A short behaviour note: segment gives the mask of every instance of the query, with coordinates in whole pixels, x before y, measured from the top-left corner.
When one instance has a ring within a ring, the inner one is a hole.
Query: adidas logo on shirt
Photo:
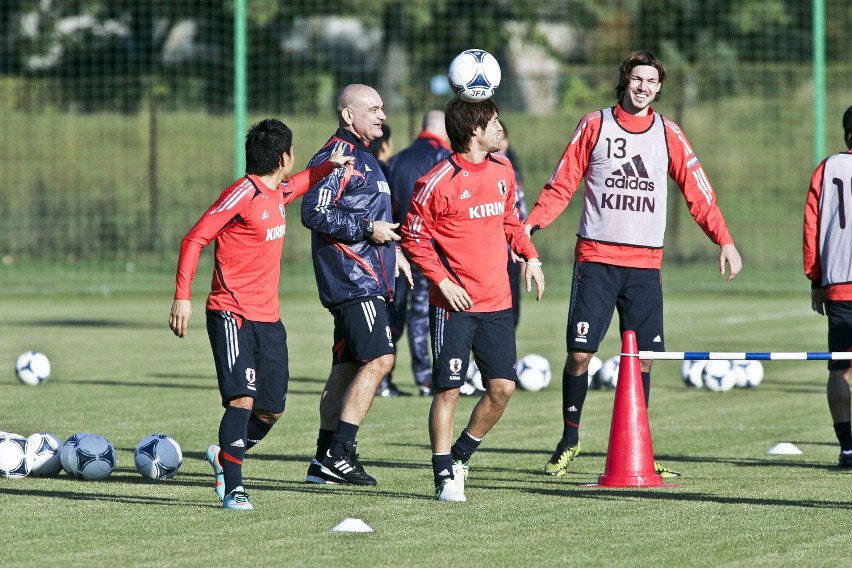
[[[232,447],[245,447],[245,443],[242,439],[238,439],[231,444]]]
[[[459,199],[467,199],[471,197],[471,195],[467,189],[465,189],[461,195],[460,194]]]
[[[612,172],[605,182],[606,187],[610,188],[625,189],[633,189],[643,191],[654,191],[654,183],[648,180],[649,176],[643,161],[641,155],[636,155],[619,168]]]
[[[449,471],[446,468],[439,472],[438,476],[441,477],[449,476],[451,475]]]
[[[261,220],[264,220],[269,218],[269,215],[267,211],[265,210],[264,210],[261,216]]]

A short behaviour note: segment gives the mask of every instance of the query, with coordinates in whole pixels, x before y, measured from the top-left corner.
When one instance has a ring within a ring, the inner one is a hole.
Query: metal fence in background
[[[0,290],[22,267],[55,266],[83,281],[94,266],[173,266],[181,236],[234,176],[242,130],[255,119],[276,115],[294,128],[297,159],[303,164],[335,128],[333,100],[341,87],[354,81],[375,85],[384,99],[397,150],[414,138],[423,111],[445,105],[450,96],[445,78],[447,64],[460,50],[476,46],[495,53],[504,71],[496,98],[519,160],[529,207],[548,178],[577,122],[585,112],[613,104],[618,62],[633,49],[650,49],[662,57],[670,74],[656,109],[682,125],[715,186],[719,202],[749,270],[769,289],[799,289],[802,208],[809,177],[820,151],[842,151],[841,113],[852,101],[848,92],[852,66],[842,49],[852,22],[852,6],[844,0],[651,0],[647,1],[547,0],[450,1],[348,0],[343,2],[238,0],[200,3],[188,0],[130,1],[17,0],[0,6],[0,168]],[[683,267],[683,278],[693,283],[691,264],[711,276],[716,253],[675,194],[672,201],[666,245],[667,265]],[[535,241],[549,262],[571,263],[580,199]],[[308,265],[309,245],[292,205],[284,262]],[[245,32],[236,24],[245,4]],[[827,105],[820,108],[822,85]]]

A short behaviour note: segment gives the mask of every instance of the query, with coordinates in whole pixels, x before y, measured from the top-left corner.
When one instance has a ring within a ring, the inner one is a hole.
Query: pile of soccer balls
[[[762,381],[765,372],[759,360],[697,360],[693,361],[684,361],[681,367],[681,377],[687,387],[702,388],[716,392],[727,392],[735,387],[742,388],[756,388]]]
[[[0,477],[13,478],[23,478],[29,476],[50,477],[64,471],[73,477],[89,481],[104,480],[115,471],[117,461],[115,447],[105,438],[96,434],[85,432],[77,433],[69,437],[64,443],[56,435],[46,432],[39,432],[27,437],[12,433],[0,432]],[[176,475],[182,465],[182,453],[177,441],[164,434],[153,434],[141,439],[135,450],[135,464],[138,472],[148,479],[167,479]]]

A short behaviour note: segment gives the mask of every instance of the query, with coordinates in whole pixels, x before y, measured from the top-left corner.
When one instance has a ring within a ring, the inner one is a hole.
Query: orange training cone
[[[598,479],[598,485],[606,487],[656,487],[664,485],[662,477],[655,472],[654,459],[641,375],[636,337],[634,331],[624,331],[618,378],[615,396],[605,471]]]

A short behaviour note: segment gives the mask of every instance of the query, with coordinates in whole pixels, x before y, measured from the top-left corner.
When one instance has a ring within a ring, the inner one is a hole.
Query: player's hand
[[[825,314],[825,303],[827,294],[826,289],[822,288],[811,289],[811,304],[812,310],[822,316],[826,315]]]
[[[720,273],[723,277],[725,274],[725,263],[727,262],[730,268],[730,271],[726,281],[732,281],[742,269],[742,260],[734,244],[726,244],[721,247],[720,256]]]
[[[528,223],[524,225],[524,231],[527,237],[531,238],[532,229],[532,225]]]
[[[449,278],[446,278],[438,284],[439,289],[454,311],[463,311],[473,307],[473,302],[464,289],[450,280]]]
[[[335,168],[339,168],[347,165],[354,162],[354,156],[348,156],[344,155],[344,151],[342,145],[335,150],[335,151],[330,157],[329,159],[333,164]]]
[[[191,300],[181,299],[176,299],[173,303],[169,319],[169,327],[177,337],[182,338],[186,336],[189,322],[192,314]]]
[[[401,248],[397,248],[396,255],[396,266],[395,277],[398,277],[401,271],[405,275],[409,284],[409,288],[413,290],[414,286],[413,277],[411,271],[410,264],[404,255]]]
[[[532,281],[535,281],[537,289],[537,295],[536,300],[540,301],[542,297],[545,285],[543,272],[538,258],[532,258],[528,260],[534,265],[526,264],[523,273],[527,293],[532,290]]]
[[[393,230],[399,227],[399,223],[389,223],[385,221],[375,220],[373,223],[373,235],[368,239],[375,244],[384,244],[393,241],[400,241],[401,237]]]

